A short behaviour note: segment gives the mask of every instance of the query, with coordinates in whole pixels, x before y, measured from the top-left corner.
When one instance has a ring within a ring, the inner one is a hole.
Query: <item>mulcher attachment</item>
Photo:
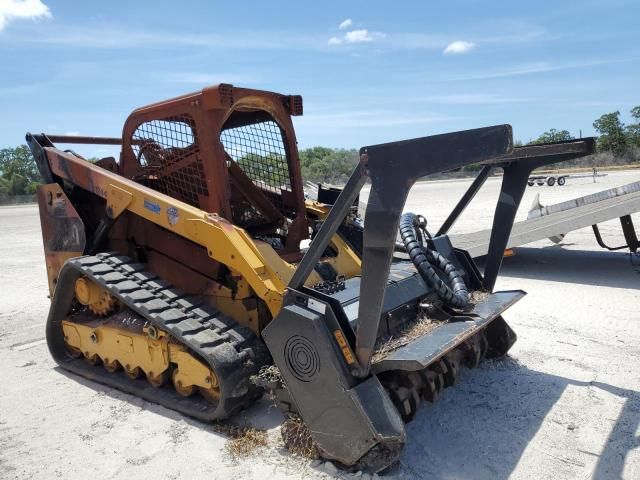
[[[501,313],[524,295],[523,291],[489,292],[482,285],[493,285],[495,278],[483,278],[470,256],[465,252],[454,248],[446,235],[431,238],[419,217],[409,214],[400,219],[410,187],[420,177],[488,160],[511,151],[511,130],[509,126],[498,126],[362,148],[360,161],[290,281],[283,308],[263,332],[263,337],[279,370],[289,399],[278,398],[285,410],[298,413],[306,424],[321,455],[345,465],[376,472],[384,469],[398,460],[405,439],[404,422],[411,420],[422,400],[435,401],[442,389],[456,383],[460,367],[476,367],[482,358],[504,355],[515,341],[515,335],[502,318]],[[366,211],[362,250],[362,276],[338,281],[333,288],[305,288],[304,283],[338,228],[368,176],[372,185]],[[496,246],[505,242],[510,232],[510,224],[493,232],[492,241]],[[410,259],[394,258],[398,230]],[[492,264],[487,270],[497,274],[498,268]]]

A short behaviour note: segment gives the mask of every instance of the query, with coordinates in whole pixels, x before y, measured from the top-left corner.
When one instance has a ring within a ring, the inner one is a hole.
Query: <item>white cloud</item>
[[[353,30],[346,33],[344,38],[346,43],[358,43],[369,42],[373,41],[373,37],[367,29],[360,29],[356,30]]]
[[[353,44],[362,43],[368,43],[385,38],[386,38],[386,34],[379,32],[372,32],[366,29],[356,29],[344,33],[344,35],[340,37],[335,36],[330,38],[328,42],[329,45]]]
[[[353,22],[352,23],[352,19],[348,18],[346,19],[340,23],[338,28],[341,30],[344,30],[352,26]]]
[[[475,47],[475,43],[471,42],[464,41],[458,40],[460,41],[455,41],[446,46],[443,52],[445,54],[462,54],[467,53]]]
[[[44,4],[41,0],[0,0],[0,32],[4,28],[9,21],[15,19],[34,19],[43,17],[46,18],[51,18],[51,13],[49,7]]]

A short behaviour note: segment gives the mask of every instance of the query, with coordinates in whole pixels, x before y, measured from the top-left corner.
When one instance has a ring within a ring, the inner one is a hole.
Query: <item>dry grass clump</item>
[[[470,299],[472,304],[476,304],[484,302],[490,296],[490,292],[486,291],[478,290],[471,292],[471,297]]]
[[[382,360],[389,354],[397,349],[406,345],[413,340],[430,332],[445,322],[430,319],[424,314],[414,322],[409,324],[399,335],[388,337],[381,339],[376,343],[375,350],[372,360],[374,362]],[[479,290],[471,292],[470,298],[471,304],[475,305],[484,302],[491,295],[490,292]]]
[[[397,336],[388,337],[377,342],[372,360],[374,362],[384,359],[388,354],[401,347],[406,345],[415,339],[432,331],[444,322],[436,321],[423,316],[413,323],[408,325],[408,327]]]
[[[291,416],[284,421],[281,427],[281,432],[284,443],[289,452],[295,455],[310,459],[315,459],[319,458],[318,452],[311,436],[310,430],[300,417],[296,416]]]
[[[232,425],[214,424],[214,431],[225,434],[229,437],[224,450],[230,455],[233,460],[248,457],[256,451],[268,445],[268,438],[267,431],[248,426],[236,426]]]

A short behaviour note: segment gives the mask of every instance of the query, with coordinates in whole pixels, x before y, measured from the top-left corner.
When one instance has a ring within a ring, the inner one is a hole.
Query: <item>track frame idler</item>
[[[110,373],[115,373],[121,370],[131,373],[130,378],[135,379],[145,376],[150,384],[157,388],[162,387],[169,379],[172,383],[174,388],[181,396],[189,397],[198,391],[202,392],[204,397],[218,399],[220,395],[217,375],[212,369],[196,358],[181,345],[171,340],[171,335],[149,324],[138,331],[128,328],[131,323],[141,325],[145,323],[144,319],[133,313],[124,311],[103,320],[86,322],[73,320],[79,315],[72,315],[70,320],[63,320],[62,327],[66,344],[71,351],[81,353],[93,366],[101,362],[105,370]]]

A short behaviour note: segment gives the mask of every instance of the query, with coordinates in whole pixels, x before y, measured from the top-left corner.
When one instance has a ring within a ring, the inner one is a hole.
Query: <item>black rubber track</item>
[[[47,341],[50,352],[61,367],[84,377],[110,386],[198,419],[208,421],[223,419],[248,406],[263,394],[249,379],[264,365],[271,361],[266,345],[250,330],[237,324],[211,306],[187,295],[146,270],[143,265],[133,262],[130,258],[111,253],[101,253],[94,256],[77,257],[66,262],[60,273],[47,323]],[[214,370],[219,380],[221,399],[216,405],[198,395],[182,397],[170,387],[154,388],[145,379],[131,380],[123,372],[109,373],[99,367],[90,365],[82,359],[72,358],[65,345],[61,323],[68,316],[73,304],[75,279],[84,275],[105,288],[126,306],[157,327],[170,333],[174,339],[186,347]]]
[[[418,241],[416,233],[416,215],[412,213],[406,213],[401,216],[399,229],[401,237],[407,252],[414,265],[423,279],[436,293],[443,302],[452,307],[462,309],[469,306],[470,296],[462,276],[453,263],[439,253],[424,246]],[[443,272],[449,280],[450,286],[439,277],[434,267]]]

